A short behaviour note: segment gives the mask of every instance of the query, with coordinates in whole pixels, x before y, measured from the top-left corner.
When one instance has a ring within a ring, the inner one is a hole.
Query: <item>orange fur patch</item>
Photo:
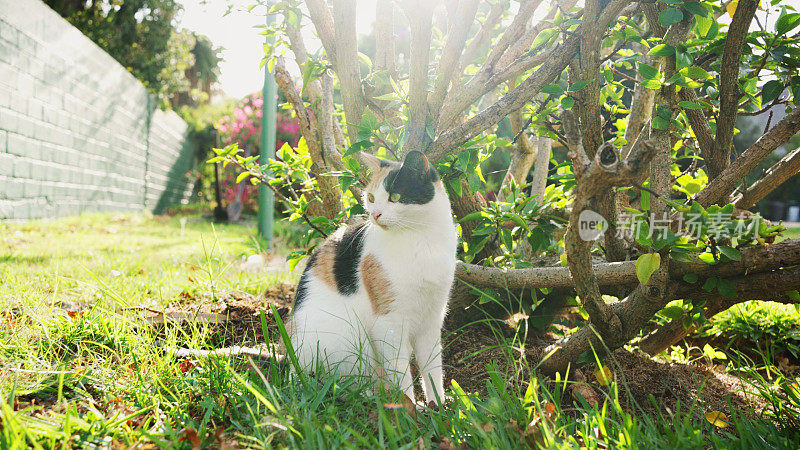
[[[381,264],[374,255],[368,254],[362,258],[361,267],[361,276],[372,307],[373,312],[377,315],[384,315],[389,313],[391,304],[394,300],[395,296],[391,288],[391,284]]]
[[[313,274],[324,282],[334,290],[338,290],[333,268],[336,251],[336,245],[337,241],[330,239],[321,244],[322,245],[318,248],[316,259],[312,268]]]

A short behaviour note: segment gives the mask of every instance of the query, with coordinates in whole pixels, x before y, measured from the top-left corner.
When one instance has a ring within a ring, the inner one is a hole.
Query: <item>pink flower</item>
[[[250,115],[253,113],[253,110],[249,105],[244,107],[244,113],[249,116]]]
[[[256,117],[260,119],[263,117],[263,113],[260,109],[256,111]]]
[[[242,121],[246,120],[246,116],[244,112],[241,109],[237,108],[234,111],[234,116],[238,121]]]
[[[256,108],[261,108],[263,105],[263,99],[259,98],[257,98],[253,100],[253,106]]]

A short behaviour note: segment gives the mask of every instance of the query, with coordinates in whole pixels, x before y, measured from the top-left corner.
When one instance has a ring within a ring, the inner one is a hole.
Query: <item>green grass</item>
[[[570,383],[531,376],[519,354],[520,343],[498,333],[499,358],[480,367],[486,386],[480,393],[466,392],[453,382],[441,409],[420,411],[414,418],[391,404],[399,399],[398,393],[373,393],[354,380],[291,374],[285,365],[231,358],[212,358],[188,364],[163,351],[162,347],[208,348],[215,346],[213,326],[201,323],[188,326],[151,327],[139,320],[139,312],[124,307],[143,305],[156,309],[186,302],[186,292],[200,302],[211,302],[215,293],[242,291],[257,295],[276,282],[297,279],[288,273],[244,273],[236,268],[242,257],[261,250],[248,227],[212,225],[195,218],[154,218],[138,214],[85,216],[48,222],[0,225],[0,448],[133,446],[153,444],[160,447],[191,448],[195,434],[202,448],[236,442],[240,446],[326,448],[426,447],[515,448],[533,445],[554,448],[796,448],[798,436],[771,419],[797,418],[796,409],[786,408],[771,418],[733,412],[725,429],[708,423],[701,403],[680,404],[670,413],[632,401],[622,372],[610,362],[615,378],[608,387],[591,380],[600,402],[594,407],[571,394]],[[769,384],[776,380],[760,378],[768,401],[782,401]],[[277,339],[274,326],[260,331]],[[781,391],[791,401],[793,390]]]
[[[786,238],[789,239],[795,239],[800,238],[800,228],[789,228],[786,230],[781,234]]]

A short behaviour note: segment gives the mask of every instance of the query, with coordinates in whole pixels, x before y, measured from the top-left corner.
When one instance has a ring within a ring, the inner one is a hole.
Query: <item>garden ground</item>
[[[447,380],[453,380],[443,408],[410,408],[394,393],[369,393],[354,380],[290,375],[265,343],[280,341],[279,319],[288,313],[297,275],[289,273],[280,254],[268,255],[250,227],[239,225],[213,225],[196,215],[157,217],[135,214],[113,215],[104,214],[25,224],[0,224],[0,448],[92,446],[106,447],[293,446],[322,447],[514,447],[518,446],[684,448],[707,447],[796,448],[800,439],[797,384],[798,312],[791,306],[753,303],[722,318],[713,328],[654,360],[627,349],[612,354],[602,370],[586,369],[570,382],[539,379],[525,358],[537,341],[548,338],[502,322],[482,322],[459,328],[447,323],[444,356]],[[199,350],[222,349],[237,354],[198,359]],[[190,358],[176,356],[177,349],[191,349]],[[280,225],[284,236],[293,234]]]

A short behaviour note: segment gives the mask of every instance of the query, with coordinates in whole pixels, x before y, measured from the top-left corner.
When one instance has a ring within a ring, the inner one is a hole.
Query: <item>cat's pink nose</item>
[[[379,212],[373,212],[372,215],[373,220],[377,221],[381,216],[383,214]]]

